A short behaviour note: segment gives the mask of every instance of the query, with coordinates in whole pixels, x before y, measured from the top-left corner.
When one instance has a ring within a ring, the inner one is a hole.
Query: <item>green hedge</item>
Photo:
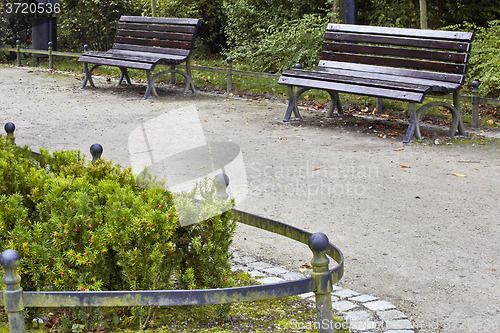
[[[136,178],[129,169],[122,169],[108,161],[100,160],[93,164],[87,161],[79,152],[65,151],[51,153],[42,149],[39,161],[34,159],[29,148],[16,146],[7,143],[4,137],[0,137],[0,242],[3,249],[11,248],[19,252],[21,259],[19,270],[22,279],[21,284],[24,290],[50,291],[59,290],[146,290],[229,287],[232,283],[228,278],[230,271],[229,248],[235,228],[234,212],[228,208],[228,202],[220,200],[214,195],[205,196],[204,204],[194,204],[190,197],[175,199],[171,193],[161,187],[146,189],[136,185]],[[181,227],[178,214],[181,210],[187,214],[207,216],[206,210],[210,210],[212,217],[198,224]],[[204,186],[204,193],[214,193],[212,184],[208,182]]]

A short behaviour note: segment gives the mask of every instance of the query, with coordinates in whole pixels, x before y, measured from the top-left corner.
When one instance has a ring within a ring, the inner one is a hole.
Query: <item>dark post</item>
[[[171,68],[171,72],[170,83],[171,85],[175,85],[176,83],[175,66],[176,65],[172,65],[170,66]]]
[[[345,23],[348,24],[357,24],[357,9],[356,0],[345,0]]]
[[[99,160],[103,152],[103,147],[99,144],[92,144],[90,148],[90,150],[92,157],[92,163],[94,163],[98,160]]]
[[[476,80],[472,82],[473,91],[472,89],[473,94],[472,107],[472,116],[471,127],[475,129],[478,127],[479,119],[479,112],[478,107],[479,109],[479,88],[480,82]]]
[[[17,66],[21,66],[21,62],[20,47],[20,40],[16,40],[17,56]]]
[[[316,301],[316,306],[318,314],[318,321],[320,325],[318,332],[323,333],[330,332],[334,332],[335,328],[335,323],[333,314],[331,294],[332,290],[332,276],[328,268],[329,260],[326,255],[326,251],[329,245],[329,241],[327,237],[324,233],[315,233],[309,237],[308,244],[313,253],[313,258],[311,262],[313,268],[312,277],[314,278],[316,287],[315,289]]]
[[[5,276],[3,280],[6,289],[3,292],[5,307],[8,317],[9,327],[10,333],[25,333],[26,331],[23,312],[24,308],[22,297],[23,290],[20,285],[21,278],[17,272],[17,267],[19,266],[20,258],[18,253],[13,250],[9,249],[4,251],[0,254],[0,262],[5,272]]]
[[[226,60],[228,64],[227,71],[227,94],[229,95],[232,91],[232,65],[233,59],[232,57],[228,57]]]
[[[4,125],[4,128],[7,134],[6,139],[11,143],[9,144],[15,145],[15,135],[14,137],[15,126],[13,123],[9,122]]]
[[[49,69],[52,70],[53,70],[53,44],[52,42],[48,42],[49,61]]]

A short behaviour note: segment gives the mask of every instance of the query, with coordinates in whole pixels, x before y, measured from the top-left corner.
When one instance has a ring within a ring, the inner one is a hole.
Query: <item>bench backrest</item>
[[[321,59],[319,67],[328,67],[330,63],[339,62],[368,65],[367,69],[372,65],[396,68],[401,68],[401,72],[416,73],[416,71],[429,71],[430,77],[436,77],[436,73],[442,73],[439,78],[451,82],[462,83],[469,57],[473,33],[465,32],[444,31],[417,29],[395,28],[342,24],[329,24],[326,32]]]
[[[200,25],[200,20],[196,19],[178,18],[145,17],[129,16],[122,16],[119,20],[114,42],[112,49],[152,53],[169,54],[183,56],[189,56],[193,48],[198,29]]]

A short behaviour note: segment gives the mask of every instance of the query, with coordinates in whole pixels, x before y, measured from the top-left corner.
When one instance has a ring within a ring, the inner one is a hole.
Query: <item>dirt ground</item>
[[[345,274],[340,284],[346,288],[380,297],[394,304],[411,319],[420,332],[495,332],[500,326],[499,254],[500,250],[500,145],[498,140],[492,143],[433,144],[433,142],[403,144],[401,137],[383,137],[365,132],[366,126],[341,126],[342,118],[329,122],[316,112],[307,114],[301,123],[285,124],[281,121],[286,108],[284,101],[266,102],[199,94],[183,96],[178,90],[159,89],[160,97],[142,100],[143,86],[117,88],[115,82],[96,80],[99,89],[80,89],[81,76],[66,76],[27,69],[0,67],[0,121],[16,123],[16,144],[28,144],[32,149],[67,150],[78,149],[88,155],[90,144],[99,143],[104,147],[103,158],[112,160],[124,166],[131,166],[130,133],[147,123],[152,124],[162,117],[181,116],[185,110],[196,110],[203,137],[207,142],[230,142],[238,146],[245,167],[244,176],[237,180],[246,187],[238,203],[238,208],[314,232],[324,232],[345,254]],[[311,260],[311,252],[307,247],[281,237],[246,226],[239,225],[233,244],[241,252],[264,258],[296,272]],[[173,125],[161,129],[161,137],[170,139],[161,144],[168,149],[175,149],[175,140],[186,141],[196,132]]]

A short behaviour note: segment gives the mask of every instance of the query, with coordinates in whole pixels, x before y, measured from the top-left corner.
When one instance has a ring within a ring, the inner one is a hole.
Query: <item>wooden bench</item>
[[[284,121],[289,121],[292,111],[298,120],[300,116],[297,106],[297,101],[301,94],[310,89],[326,90],[331,95],[331,103],[326,117],[331,117],[336,108],[339,114],[343,114],[338,92],[378,97],[377,107],[380,112],[383,98],[409,102],[409,111],[410,121],[404,142],[410,142],[414,134],[417,139],[421,139],[419,120],[422,113],[432,107],[441,106],[450,110],[453,118],[449,134],[452,138],[458,130],[461,135],[466,135],[462,121],[459,99],[459,92],[464,81],[473,34],[468,32],[441,31],[339,24],[328,24],[320,62],[314,70],[304,70],[297,68],[285,71],[279,79],[279,83],[288,86],[289,102]],[[416,103],[422,103],[428,95],[445,96],[453,93],[453,105],[444,101],[436,101],[425,104],[416,111]]]
[[[107,51],[86,51],[79,59],[84,65],[85,78],[81,88],[84,88],[88,82],[95,88],[92,78],[92,73],[95,68],[103,65],[120,67],[121,73],[119,84],[125,79],[131,84],[127,69],[137,69],[146,71],[147,79],[147,89],[143,99],[148,99],[151,92],[156,96],[155,81],[161,75],[168,73],[182,75],[185,79],[184,95],[190,88],[194,94],[195,90],[190,68],[190,58],[200,23],[199,19],[144,17],[122,16],[119,21],[112,48]],[[153,75],[152,72],[158,64],[171,66],[169,68]],[[186,62],[186,72],[176,70],[175,66]],[[89,70],[88,64],[95,64]]]

